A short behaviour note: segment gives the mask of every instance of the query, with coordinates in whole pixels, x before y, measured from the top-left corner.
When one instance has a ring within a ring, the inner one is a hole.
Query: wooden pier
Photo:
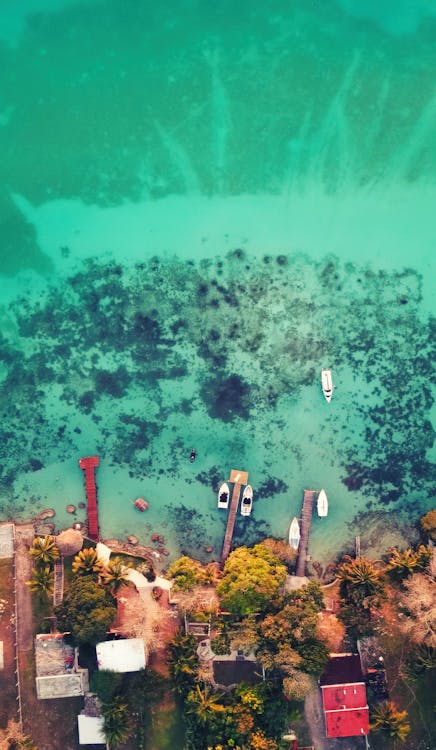
[[[314,499],[318,495],[318,491],[310,490],[304,490],[304,496],[301,517],[301,535],[298,553],[298,558],[296,572],[296,576],[305,576],[306,570],[307,553],[313,509]]]
[[[248,485],[248,472],[241,471],[232,469],[230,475],[229,482],[234,484],[228,517],[222,552],[221,557],[221,565],[223,566],[229,554],[231,546],[239,498],[242,485]]]
[[[64,566],[62,557],[54,560],[54,577],[53,600],[53,605],[56,606],[61,604],[63,599],[64,587]]]
[[[79,459],[79,466],[85,473],[85,481],[87,501],[88,537],[94,541],[99,541],[98,511],[96,486],[95,481],[95,469],[99,464],[99,460],[98,456],[90,456]]]

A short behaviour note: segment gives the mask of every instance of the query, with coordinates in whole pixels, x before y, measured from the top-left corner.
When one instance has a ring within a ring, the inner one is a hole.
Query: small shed
[[[121,673],[138,671],[145,668],[146,664],[146,656],[144,643],[142,639],[136,638],[127,639],[107,641],[99,643],[96,647],[97,661],[99,669],[104,670]]]
[[[88,716],[80,714],[78,717],[78,723],[79,745],[106,745],[106,741],[103,729],[104,720],[102,716],[95,717],[93,716]]]

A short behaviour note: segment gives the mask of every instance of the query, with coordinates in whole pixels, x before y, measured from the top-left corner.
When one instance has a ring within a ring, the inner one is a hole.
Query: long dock
[[[305,576],[306,568],[307,553],[314,502],[315,496],[317,496],[319,492],[312,490],[304,490],[303,504],[301,518],[301,535],[298,553],[298,559],[296,571],[296,576]]]
[[[90,456],[79,459],[79,466],[85,473],[85,482],[87,502],[88,536],[92,541],[99,541],[97,493],[95,481],[95,469],[99,464],[99,460],[98,456]]]
[[[221,557],[221,565],[224,565],[230,551],[233,534],[241,487],[248,484],[248,472],[241,471],[232,469],[230,475],[229,482],[234,484],[230,507],[228,517]]]

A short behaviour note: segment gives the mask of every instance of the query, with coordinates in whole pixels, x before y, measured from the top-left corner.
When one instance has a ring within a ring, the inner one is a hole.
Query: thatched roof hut
[[[75,555],[79,551],[80,551],[83,545],[83,537],[80,531],[75,529],[66,529],[56,536],[55,541],[61,555],[68,557]]]

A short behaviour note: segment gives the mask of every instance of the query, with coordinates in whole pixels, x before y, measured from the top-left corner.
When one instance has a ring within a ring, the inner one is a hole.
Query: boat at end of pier
[[[229,487],[227,483],[223,483],[220,487],[218,493],[218,508],[227,509],[229,505],[230,491]]]
[[[253,497],[253,491],[251,485],[246,485],[246,486],[243,492],[241,503],[240,512],[242,516],[248,516],[252,513]]]

